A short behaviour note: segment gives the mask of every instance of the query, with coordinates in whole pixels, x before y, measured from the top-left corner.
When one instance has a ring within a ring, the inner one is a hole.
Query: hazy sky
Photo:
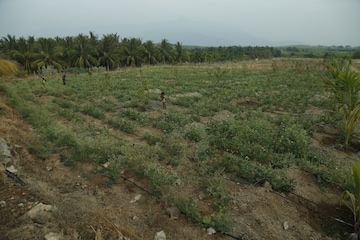
[[[198,31],[209,39],[216,34],[222,37],[242,45],[242,39],[233,35],[228,35],[224,29],[237,33],[241,32],[243,36],[248,34],[254,37],[270,42],[296,41],[312,45],[343,45],[360,46],[360,0],[133,0],[18,0],[0,0],[0,37],[4,37],[8,34],[18,37],[36,36],[35,37],[75,36],[81,33],[87,34],[91,31],[100,36],[111,33],[116,33],[121,37],[140,37],[144,40],[159,40],[146,38],[151,35],[144,33],[153,27],[174,21],[187,21],[189,29],[195,25],[205,24],[204,31]],[[173,33],[164,27],[163,32],[157,28],[157,34],[161,35],[161,39],[165,38],[174,41],[170,35]],[[181,40],[184,45],[190,45],[195,43],[185,41],[192,39],[184,33]],[[186,34],[197,34],[190,31]],[[210,30],[209,26],[214,26]]]

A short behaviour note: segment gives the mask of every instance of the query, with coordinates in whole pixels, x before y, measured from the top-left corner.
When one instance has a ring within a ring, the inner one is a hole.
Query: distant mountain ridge
[[[242,30],[238,27],[236,25],[232,26],[225,25],[218,23],[203,21],[194,21],[182,18],[171,21],[167,21],[148,24],[122,24],[90,25],[86,27],[88,29],[96,34],[104,35],[113,33],[117,33],[122,38],[140,38],[144,41],[151,40],[155,43],[159,43],[163,39],[167,39],[170,43],[175,44],[179,41],[182,45],[210,47],[229,46],[281,46],[308,45],[307,43],[291,40],[286,40],[278,42],[252,35]],[[75,36],[80,33],[87,35],[89,32],[82,32],[75,27],[67,26],[66,27],[54,29],[51,28],[47,29],[48,35],[58,36],[58,32],[71,32]]]
[[[180,18],[173,21],[161,22],[154,24],[150,24],[145,27],[134,27],[133,31],[132,31],[135,37],[140,37],[144,40],[152,40],[155,42],[159,42],[163,39],[167,39],[171,43],[181,42],[183,45],[202,46],[211,46],[215,47],[220,46],[273,46],[296,45],[306,45],[306,43],[295,41],[290,41],[276,42],[266,39],[254,36],[241,30],[229,26],[225,26],[217,23],[193,21],[184,18]]]

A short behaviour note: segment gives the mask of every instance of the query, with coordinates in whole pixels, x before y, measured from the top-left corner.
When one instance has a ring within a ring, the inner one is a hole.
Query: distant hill
[[[307,45],[306,43],[292,40],[285,40],[281,42],[275,42],[268,39],[262,38],[251,34],[234,25],[234,27],[214,22],[200,21],[194,21],[182,18],[172,21],[167,21],[148,24],[124,24],[118,23],[102,25],[96,25],[88,26],[88,30],[100,35],[114,33],[119,34],[120,38],[140,38],[144,41],[151,40],[157,43],[163,39],[167,39],[171,43],[181,42],[183,45],[192,46],[216,47],[221,46],[272,46]],[[82,32],[75,27],[67,26],[65,30],[60,28],[47,30],[49,36],[58,36],[58,32],[71,32],[75,36],[80,33],[87,34],[89,32]]]
[[[223,46],[246,45],[264,45],[267,41],[264,39],[257,38],[246,33],[232,28],[215,23],[193,21],[182,18],[174,21],[163,22],[149,26],[142,34],[145,39],[154,39],[159,41],[164,38],[168,39],[171,42],[181,42],[185,45],[214,46]]]
[[[159,42],[163,39],[167,39],[171,43],[181,42],[184,45],[207,46],[273,46],[296,45],[306,45],[305,43],[297,41],[274,42],[267,39],[254,36],[239,29],[217,23],[201,21],[192,21],[184,18],[180,18],[173,21],[161,22],[154,24],[147,25],[146,27],[135,27],[132,32],[135,36],[131,37],[140,37],[144,40],[152,40],[155,42]]]

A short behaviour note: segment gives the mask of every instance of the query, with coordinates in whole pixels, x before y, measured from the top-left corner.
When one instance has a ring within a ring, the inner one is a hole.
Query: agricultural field
[[[14,166],[26,185],[21,187],[1,173],[0,177],[0,199],[8,204],[0,208],[0,235],[7,239],[43,239],[48,232],[58,233],[62,239],[122,239],[153,239],[157,232],[164,231],[168,239],[345,239],[353,230],[351,212],[338,204],[339,195],[345,190],[354,191],[351,168],[351,163],[358,160],[360,140],[356,126],[349,146],[346,152],[343,144],[345,135],[342,118],[330,93],[325,91],[322,79],[329,74],[321,59],[278,58],[269,60],[174,66],[164,65],[136,68],[129,68],[108,72],[101,69],[81,74],[67,74],[65,86],[62,82],[62,74],[48,69],[44,71],[45,83],[37,76],[0,79],[0,137],[6,138],[16,159]],[[26,211],[18,208],[21,199],[29,203],[40,202],[57,207],[51,215],[34,223],[20,219]],[[160,93],[165,92],[166,110],[162,109]],[[169,217],[169,209],[176,209],[180,213]],[[360,63],[354,62],[354,69],[359,69]],[[210,228],[217,232],[209,236]]]

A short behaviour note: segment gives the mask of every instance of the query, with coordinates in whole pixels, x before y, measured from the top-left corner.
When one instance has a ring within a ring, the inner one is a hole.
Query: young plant
[[[360,115],[360,74],[354,71],[353,72],[347,64],[346,66],[338,67],[331,66],[329,67],[332,78],[328,78],[324,77],[324,83],[327,88],[333,93],[334,97],[337,102],[339,111],[343,113],[344,125],[346,133],[345,136],[345,148],[348,147],[351,135],[354,128],[355,122],[359,119]]]
[[[343,192],[340,196],[340,205],[344,205],[351,210],[352,214],[353,214],[354,226],[354,233],[359,234],[360,214],[360,202],[359,204],[360,196],[360,162],[355,163],[353,162],[352,164],[353,178],[355,186],[355,194],[354,194],[347,190]]]

